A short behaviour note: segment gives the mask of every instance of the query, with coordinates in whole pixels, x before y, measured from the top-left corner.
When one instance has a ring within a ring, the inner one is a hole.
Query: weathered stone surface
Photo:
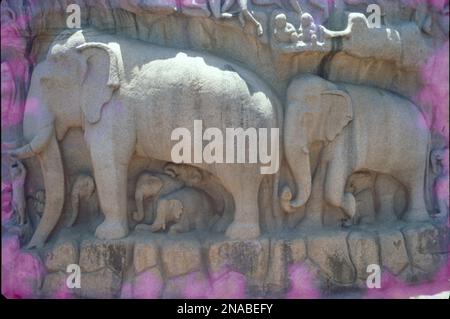
[[[121,274],[124,269],[125,268],[129,252],[129,244],[124,241],[109,241],[87,240],[82,242],[80,249],[80,265],[82,272],[91,272],[99,270],[105,267],[107,267],[119,274]]]
[[[164,280],[158,267],[152,267],[154,268],[147,269],[137,275],[130,281],[123,282],[121,292],[121,298],[126,299],[134,298],[143,299],[151,299],[160,298],[162,293],[162,289],[164,286]]]
[[[385,230],[379,233],[379,238],[381,249],[381,256],[382,264],[388,271],[394,275],[398,275],[408,264],[409,260],[403,236],[401,232],[397,230]]]
[[[290,262],[295,263],[299,263],[303,262],[306,258],[307,257],[306,248],[306,243],[304,238],[294,238],[292,239],[286,240],[287,251],[289,258]]]
[[[270,243],[270,252],[269,265],[267,275],[265,282],[265,288],[267,293],[277,293],[282,291],[286,286],[287,282],[287,263],[288,259],[287,252],[287,246],[285,241],[280,239],[273,239]]]
[[[402,231],[406,240],[406,244],[411,261],[411,264],[416,267],[425,272],[430,273],[434,272],[440,265],[440,256],[434,252],[439,251],[439,232],[437,228],[427,223],[422,223],[405,227]]]
[[[339,284],[352,284],[356,278],[356,271],[350,259],[346,240],[347,232],[343,231],[329,231],[308,236],[307,243],[307,248],[308,258],[318,266],[319,266],[323,273],[333,281]]]
[[[55,298],[59,299],[64,298],[72,298],[77,288],[69,289],[67,286],[67,279],[69,275],[68,273],[60,271],[57,272],[50,273],[45,276],[43,284],[41,290],[42,297],[49,298]]]
[[[245,275],[248,281],[248,289],[259,291],[263,290],[263,284],[268,270],[269,254],[270,245],[268,239],[261,238],[261,239],[242,241],[228,241],[215,242],[210,245],[208,253],[209,271],[213,279],[217,276],[228,270],[235,271]]]
[[[158,264],[158,246],[156,242],[152,241],[142,241],[140,242],[135,242],[133,255],[134,257],[133,262],[136,273],[139,273]]]
[[[164,267],[164,272],[167,277],[172,277],[187,274],[191,272],[199,270],[201,267],[202,262],[201,251],[201,247],[198,241],[192,240],[181,241],[177,240],[169,240],[162,243],[161,250],[162,260]]]
[[[380,266],[379,249],[376,234],[360,231],[354,231],[349,234],[348,240],[348,244],[350,252],[351,259],[356,269],[357,277],[362,280],[366,280],[369,273],[367,271],[367,266],[374,264]]]
[[[72,241],[66,241],[64,242],[56,243],[52,250],[47,253],[45,257],[45,265],[48,271],[66,271],[68,264],[78,264],[78,250],[77,243]]]
[[[198,272],[198,271],[187,274],[171,278],[167,282],[163,294],[163,298],[174,298],[191,299],[206,298],[211,297],[207,294],[212,291],[209,283],[209,279],[202,272]]]
[[[119,296],[122,282],[121,277],[114,271],[108,268],[104,268],[97,271],[86,273],[81,273],[81,288],[76,290],[76,292],[80,297],[85,298],[115,298]]]

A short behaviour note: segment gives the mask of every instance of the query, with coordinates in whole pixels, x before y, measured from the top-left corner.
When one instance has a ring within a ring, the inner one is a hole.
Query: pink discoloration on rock
[[[126,299],[138,298],[139,299],[155,299],[160,297],[163,286],[163,283],[161,277],[156,275],[152,270],[148,270],[138,275],[130,282],[125,282],[122,286],[121,294],[121,298]]]
[[[446,140],[446,144],[448,145],[449,139],[449,125],[448,121],[449,115],[449,93],[448,89],[449,85],[449,76],[448,72],[449,64],[449,43],[448,41],[432,55],[428,59],[421,69],[421,79],[424,84],[422,88],[415,98],[419,105],[423,106],[427,124],[433,133],[439,134]]]
[[[2,279],[2,294],[8,298],[31,298],[37,296],[37,290],[40,286],[44,273],[44,267],[40,259],[34,254],[20,251],[20,245],[18,237],[14,236],[15,237],[2,237],[2,271],[1,275]]]
[[[383,272],[381,276],[381,288],[368,289],[364,298],[374,299],[372,298],[395,299],[404,299],[421,295],[433,295],[450,289],[450,259],[434,277],[432,281],[425,283],[414,285],[403,282],[388,272]]]
[[[288,299],[316,299],[322,297],[319,290],[315,283],[316,281],[313,274],[308,266],[301,263],[297,263],[290,266],[288,271],[289,275],[290,285],[291,289],[287,292],[286,297]]]

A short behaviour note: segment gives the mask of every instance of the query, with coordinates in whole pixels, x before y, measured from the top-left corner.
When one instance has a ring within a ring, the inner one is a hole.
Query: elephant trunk
[[[29,143],[19,148],[5,152],[14,157],[21,159],[37,156],[42,170],[45,188],[45,206],[42,218],[27,247],[31,248],[43,245],[56,224],[61,214],[64,201],[64,174],[62,160],[58,143],[56,138],[54,124],[55,116],[48,108],[42,97],[40,89],[40,81],[43,74],[44,67],[38,65],[33,73],[31,83],[26,102],[23,124],[24,128],[24,137]]]
[[[27,248],[39,247],[43,245],[56,225],[60,217],[63,208],[65,191],[64,190],[64,174],[62,161],[58,143],[53,132],[47,145],[38,155],[43,175],[46,193],[45,194],[45,206],[42,218],[29,243],[28,242]]]
[[[291,190],[287,186],[283,189],[281,197],[281,205],[284,211],[291,213],[305,204],[309,198],[311,193],[311,174],[309,153],[306,142],[299,141],[298,139],[289,140],[292,136],[286,135],[285,153],[286,159],[291,169],[294,179],[297,193],[294,199]],[[299,139],[306,139],[305,135]]]

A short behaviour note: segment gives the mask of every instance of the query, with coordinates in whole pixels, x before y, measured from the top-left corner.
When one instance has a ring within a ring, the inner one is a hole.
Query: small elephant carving
[[[157,201],[156,218],[152,225],[140,224],[135,228],[139,230],[150,230],[154,232],[162,230],[164,231],[168,228],[169,233],[181,233],[193,230],[206,230],[216,221],[218,216],[215,213],[212,199],[204,192],[192,187],[184,187],[162,197]]]
[[[78,215],[80,202],[81,200],[85,200],[91,197],[95,190],[95,186],[94,179],[89,175],[82,174],[77,176],[72,188],[71,197],[72,213],[66,225],[69,227],[73,225]]]
[[[185,183],[181,181],[170,175],[161,173],[155,173],[145,172],[140,175],[137,180],[135,194],[135,198],[137,209],[132,215],[133,220],[139,222],[143,220],[145,216],[144,201],[150,198],[153,202],[158,200],[162,196],[163,196],[183,187],[184,187]],[[151,219],[154,217],[150,215]]]

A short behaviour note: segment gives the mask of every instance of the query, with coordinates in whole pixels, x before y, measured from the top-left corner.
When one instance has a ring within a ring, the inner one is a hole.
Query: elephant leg
[[[408,208],[405,214],[405,219],[408,221],[428,221],[429,217],[425,202],[424,193],[423,182],[425,177],[424,173],[416,174],[411,174],[410,170],[408,175],[406,172],[402,180],[408,191]]]
[[[112,152],[105,154],[101,147],[95,147],[91,149],[91,154],[95,177],[101,209],[105,217],[104,221],[97,228],[95,234],[98,239],[115,239],[125,237],[128,233],[127,206],[127,165],[123,164],[124,162],[117,160]]]
[[[258,237],[260,234],[258,197],[259,187],[262,179],[255,180],[255,176],[247,176],[243,178],[238,173],[242,173],[242,169],[238,172],[233,172],[235,178],[234,181],[230,181],[229,177],[225,180],[224,185],[232,194],[235,204],[235,210],[233,222],[228,227],[226,233],[227,236],[233,239],[249,239]]]
[[[134,220],[139,222],[143,220],[144,218],[145,213],[144,212],[144,192],[140,189],[138,189],[137,191],[136,189],[135,200],[137,208],[137,211],[133,212],[132,216]]]
[[[345,188],[347,179],[347,172],[346,165],[344,162],[344,157],[340,156],[339,155],[339,159],[335,158],[336,159],[330,161],[328,165],[327,174],[325,182],[325,200],[330,204],[336,207],[341,208],[348,217],[354,222],[355,222],[359,219],[356,215],[356,202],[355,198],[352,193],[345,192]]]

